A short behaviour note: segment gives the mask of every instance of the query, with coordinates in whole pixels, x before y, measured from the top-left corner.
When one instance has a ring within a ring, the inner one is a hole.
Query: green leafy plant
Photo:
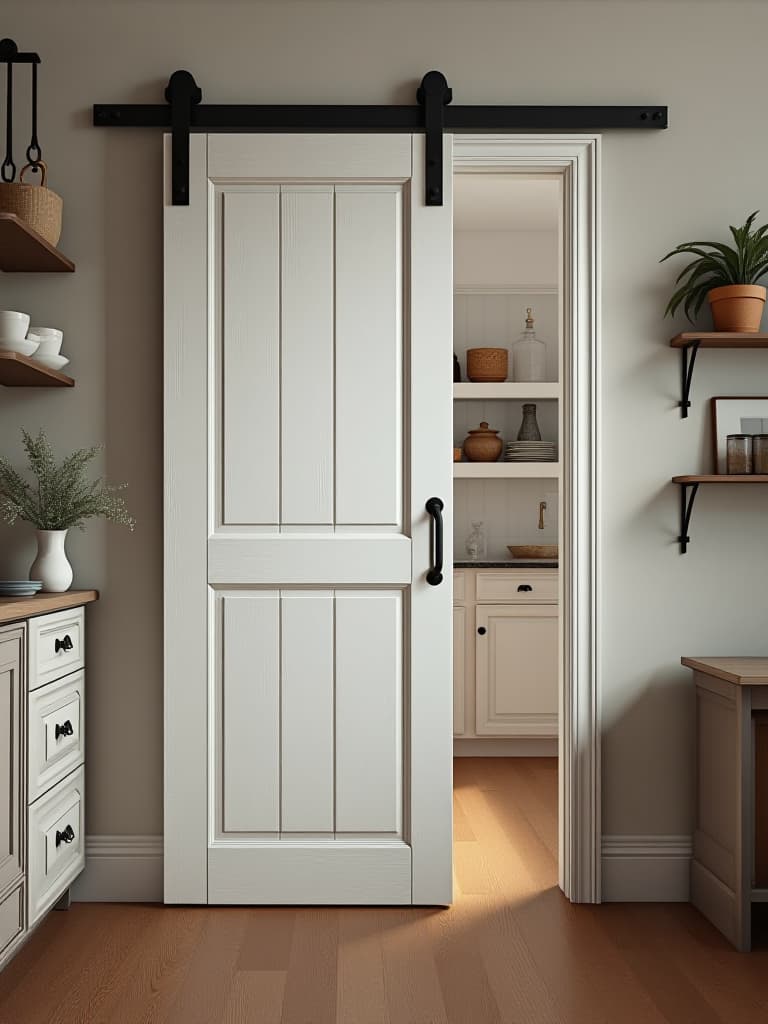
[[[768,271],[768,224],[752,230],[753,223],[759,211],[755,211],[747,219],[742,227],[729,226],[735,246],[717,242],[697,241],[682,243],[661,259],[660,263],[679,254],[690,254],[699,257],[692,261],[681,271],[676,280],[677,288],[667,304],[665,315],[673,315],[682,303],[686,317],[692,322],[701,308],[708,292],[713,288],[730,285],[747,285],[757,283]]]
[[[135,523],[119,493],[126,485],[114,486],[107,484],[103,478],[88,481],[86,473],[88,465],[102,449],[100,445],[77,450],[57,464],[53,449],[43,430],[35,438],[22,429],[23,446],[33,480],[31,484],[15,469],[5,457],[0,457],[0,516],[11,525],[19,519],[29,522],[39,530],[63,530],[75,527],[83,529],[86,521],[93,518],[103,518],[134,529]]]

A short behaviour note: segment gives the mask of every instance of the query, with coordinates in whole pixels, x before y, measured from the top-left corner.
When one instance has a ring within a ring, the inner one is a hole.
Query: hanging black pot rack
[[[426,136],[426,206],[442,206],[443,199],[442,132],[522,132],[632,130],[665,129],[668,125],[667,107],[659,105],[624,106],[451,106],[452,92],[443,73],[432,70],[425,75],[416,94],[417,105],[219,105],[202,103],[202,91],[189,71],[177,70],[171,75],[165,93],[166,104],[94,104],[94,126],[134,128],[139,127],[170,129],[172,134],[172,205],[189,205],[189,132],[424,132]]]
[[[13,40],[7,38],[0,40],[0,64],[6,64],[6,145],[4,158],[0,168],[0,176],[5,184],[15,181],[17,169],[13,156],[13,116],[14,94],[14,66],[24,64],[31,65],[31,131],[30,142],[26,150],[26,161],[31,170],[38,172],[42,159],[42,153],[37,134],[37,110],[38,106],[37,83],[37,70],[41,60],[37,52],[21,52]]]

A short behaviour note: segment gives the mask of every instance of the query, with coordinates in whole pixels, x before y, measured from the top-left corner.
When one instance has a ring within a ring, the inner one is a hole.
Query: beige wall
[[[603,153],[602,568],[601,664],[603,675],[605,832],[612,833],[683,833],[690,827],[692,705],[689,678],[678,666],[680,654],[764,653],[767,554],[765,494],[704,491],[699,496],[689,554],[681,559],[675,548],[677,493],[667,482],[672,474],[706,467],[708,447],[706,396],[768,392],[768,362],[762,353],[703,353],[697,371],[691,419],[682,423],[677,414],[678,362],[664,342],[673,329],[660,318],[673,271],[656,260],[680,239],[722,235],[723,224],[765,206],[768,142],[762,85],[768,5],[733,2],[368,2],[258,3],[113,0],[88,3],[3,0],[2,32],[43,55],[41,137],[53,184],[67,200],[62,247],[79,265],[74,277],[2,277],[0,307],[30,309],[36,321],[63,326],[78,388],[71,392],[3,391],[0,412],[4,452],[15,446],[18,427],[43,425],[65,446],[105,440],[109,476],[130,482],[130,502],[141,523],[135,535],[96,525],[69,544],[79,583],[99,586],[104,599],[89,615],[88,811],[91,833],[157,833],[162,827],[161,520],[161,266],[160,139],[156,132],[96,130],[89,125],[93,101],[158,101],[170,70],[190,67],[210,102],[410,102],[421,73],[434,66],[446,72],[457,103],[669,103],[671,128],[666,133],[606,134]],[[5,569],[22,572],[33,558],[30,533],[2,530]]]

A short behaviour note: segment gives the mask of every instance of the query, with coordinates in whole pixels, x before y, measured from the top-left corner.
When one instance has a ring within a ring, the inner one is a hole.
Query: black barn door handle
[[[433,518],[432,539],[434,553],[432,560],[432,568],[427,572],[426,579],[431,586],[438,586],[443,580],[442,570],[443,566],[443,524],[442,511],[444,507],[443,501],[437,497],[431,497],[426,503],[426,511]]]

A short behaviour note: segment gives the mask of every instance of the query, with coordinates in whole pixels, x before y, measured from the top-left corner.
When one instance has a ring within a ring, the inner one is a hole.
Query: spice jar
[[[758,434],[753,436],[752,455],[753,453],[753,471],[755,474],[768,475],[768,434]]]
[[[752,473],[753,456],[752,445],[752,436],[744,434],[727,435],[727,475],[746,475]]]

